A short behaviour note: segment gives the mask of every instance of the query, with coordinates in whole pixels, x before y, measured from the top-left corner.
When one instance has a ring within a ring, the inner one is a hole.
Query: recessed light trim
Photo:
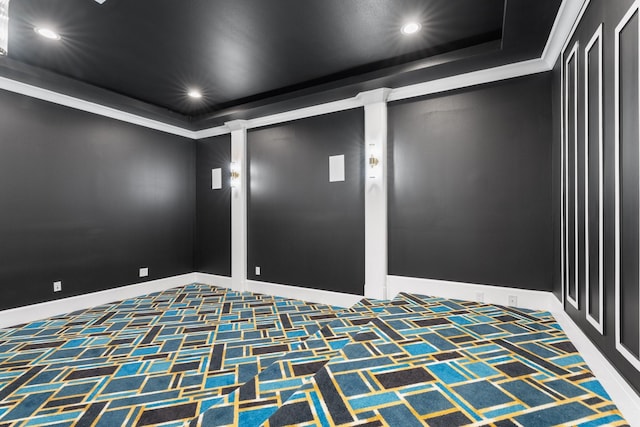
[[[35,27],[34,30],[37,34],[45,38],[53,40],[59,40],[62,38],[61,37],[58,33],[53,30],[46,28],[39,27]]]
[[[408,22],[402,26],[401,31],[403,34],[408,35],[414,34],[418,32],[422,27],[420,23],[416,22]]]
[[[199,90],[195,89],[190,89],[187,94],[190,98],[195,99],[201,99],[203,96],[201,92]]]

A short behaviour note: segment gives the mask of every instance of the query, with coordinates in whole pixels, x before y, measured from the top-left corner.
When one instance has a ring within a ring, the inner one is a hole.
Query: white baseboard
[[[287,285],[277,284],[248,280],[246,283],[246,290],[250,292],[260,293],[311,302],[319,303],[341,307],[348,307],[356,303],[361,300],[363,296],[335,292]]]
[[[197,283],[221,287],[229,289],[232,289],[232,279],[231,277],[215,275],[206,273],[196,272],[192,274],[196,275],[195,276],[194,282]]]
[[[611,398],[631,426],[640,426],[640,397],[591,341],[574,322],[570,317],[563,309],[561,302],[554,297],[552,305],[549,311],[553,314],[555,318],[571,341],[578,350],[598,380],[609,394]]]
[[[395,276],[388,276],[387,289],[387,297],[391,298],[400,292],[414,293],[431,296],[472,301],[478,301],[478,293],[484,293],[484,302],[493,304],[508,305],[510,295],[516,296],[518,300],[518,307],[536,310],[545,310],[551,312],[597,378],[616,404],[628,422],[633,426],[640,426],[640,398],[613,366],[565,312],[560,301],[551,292],[526,290],[485,285]]]
[[[196,282],[196,277],[194,273],[190,273],[181,275],[129,285],[71,297],[0,311],[0,328],[8,327],[90,308],[105,304],[169,289]]]
[[[506,306],[509,305],[509,296],[516,296],[517,302],[516,307],[538,310],[550,310],[552,299],[556,299],[551,292],[502,287],[497,286],[465,283],[430,279],[415,278],[399,276],[387,276],[387,298],[391,299],[400,292],[412,293],[430,296],[481,302]]]
[[[394,276],[388,276],[387,289],[387,297],[391,300],[398,292],[403,292],[465,300],[478,300],[478,293],[483,293],[485,303],[508,305],[508,297],[512,295],[518,297],[518,307],[540,310],[546,310],[551,312],[630,424],[634,426],[640,426],[640,398],[618,372],[564,311],[562,305],[551,292],[535,291],[484,285]],[[0,311],[0,328],[7,327],[89,308],[108,303],[161,291],[193,283],[199,283],[231,288],[232,278],[195,272],[187,274],[145,282],[18,308]],[[255,281],[246,281],[247,291],[332,305],[342,307],[348,307],[358,302],[363,296],[286,285]]]

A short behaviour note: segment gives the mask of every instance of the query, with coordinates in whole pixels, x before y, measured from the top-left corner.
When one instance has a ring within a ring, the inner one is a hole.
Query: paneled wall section
[[[639,66],[639,2],[628,0],[612,2],[592,0],[563,50],[556,77],[560,79],[562,112],[557,119],[561,123],[560,144],[561,251],[560,276],[565,309],[585,332],[603,351],[636,388],[640,390],[640,316],[637,311],[640,304],[640,197]]]

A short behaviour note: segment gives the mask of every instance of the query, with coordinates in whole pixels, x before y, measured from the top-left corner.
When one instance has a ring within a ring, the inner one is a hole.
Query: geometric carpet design
[[[401,293],[391,301],[364,299],[348,309],[194,284],[6,329],[0,330],[0,426],[235,426],[324,426],[347,425],[376,426],[549,426],[554,425],[617,426],[628,425],[550,313]]]

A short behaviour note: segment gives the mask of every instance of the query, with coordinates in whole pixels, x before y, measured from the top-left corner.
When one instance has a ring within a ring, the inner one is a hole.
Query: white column
[[[224,123],[231,131],[231,162],[235,164],[235,168],[239,173],[239,178],[235,179],[234,185],[231,189],[231,271],[232,290],[240,291],[244,291],[246,283],[247,261],[247,220],[246,216],[247,210],[247,190],[248,182],[247,159],[247,121],[239,120]]]
[[[365,249],[365,285],[364,292],[366,297],[381,299],[387,298],[386,292],[388,268],[387,235],[387,107],[386,100],[391,90],[384,88],[361,93],[357,96],[364,103],[365,117]]]

